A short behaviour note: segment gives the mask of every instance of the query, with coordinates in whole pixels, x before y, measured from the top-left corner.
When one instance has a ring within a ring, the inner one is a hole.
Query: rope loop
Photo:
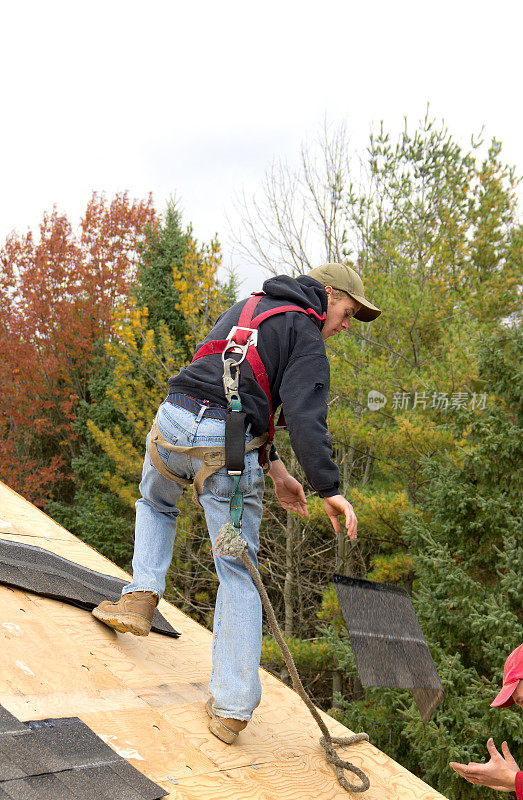
[[[327,762],[331,764],[335,770],[338,781],[345,790],[355,793],[361,793],[367,791],[370,785],[369,777],[359,768],[350,762],[342,760],[335,751],[333,745],[346,746],[363,741],[369,741],[369,736],[365,733],[360,733],[349,737],[329,737],[330,741],[327,741],[323,735],[320,739],[320,743],[325,750]],[[359,784],[351,784],[345,777],[344,770],[349,770],[362,782]]]

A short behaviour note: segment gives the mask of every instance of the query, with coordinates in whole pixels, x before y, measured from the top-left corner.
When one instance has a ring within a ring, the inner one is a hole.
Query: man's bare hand
[[[353,540],[357,539],[357,519],[352,505],[341,495],[335,495],[335,496],[324,498],[324,504],[325,512],[329,517],[336,533],[340,532],[340,524],[338,520],[338,516],[343,515],[345,519],[345,524],[349,538]]]
[[[503,757],[496,748],[493,740],[491,737],[487,742],[487,748],[491,757],[489,761],[483,764],[472,762],[466,765],[455,762],[450,762],[449,766],[462,777],[472,784],[487,786],[496,790],[505,792],[514,791],[516,774],[519,769],[517,764],[510,752],[506,742],[502,743]]]
[[[281,507],[288,511],[293,511],[305,517],[309,516],[305,494],[302,485],[294,478],[290,474],[279,459],[271,463],[271,468],[269,474],[273,481],[276,495]]]

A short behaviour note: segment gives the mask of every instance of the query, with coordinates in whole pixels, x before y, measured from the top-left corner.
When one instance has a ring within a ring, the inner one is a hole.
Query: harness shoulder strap
[[[252,318],[255,310],[262,298],[263,294],[252,294],[250,298],[248,298],[241,311],[237,328],[246,328],[251,327]]]
[[[251,295],[243,305],[237,325],[232,336],[227,339],[210,341],[201,346],[194,355],[192,362],[204,356],[223,353],[226,347],[232,342],[241,345],[246,345],[253,331],[257,330],[260,324],[267,319],[273,316],[291,311],[307,314],[318,325],[326,319],[326,311],[321,316],[311,308],[305,308],[292,304],[282,305],[269,309],[253,318],[254,312],[265,293],[259,292]],[[267,397],[270,415],[269,420],[269,443],[274,435],[274,413],[268,377],[265,367],[254,343],[248,347],[245,357],[251,367],[254,377]]]
[[[256,330],[263,321],[270,317],[290,311],[305,313],[318,324],[326,319],[326,312],[320,315],[311,308],[305,309],[299,306],[291,304],[279,306],[269,309],[253,318],[254,311],[264,295],[263,293],[253,293],[245,303],[241,311],[238,323],[232,340],[240,345],[246,344],[250,331]],[[213,340],[204,344],[198,349],[193,358],[192,362],[206,355],[219,354],[223,352],[228,340]],[[256,347],[251,345],[249,352]]]
[[[274,308],[261,313],[252,320],[251,325],[252,328],[256,328],[266,319],[272,316],[289,311],[295,311],[307,314],[310,317],[317,323],[325,321],[326,315],[325,311],[321,316],[311,308],[305,309],[296,305],[287,305]]]
[[[256,307],[264,295],[261,293],[252,294],[243,306],[237,327],[254,330],[266,319],[272,316],[290,311],[295,311],[306,314],[312,318],[317,323],[325,321],[326,316],[326,312],[320,315],[310,307],[306,309],[294,304],[288,304],[279,306],[269,309],[253,318]]]

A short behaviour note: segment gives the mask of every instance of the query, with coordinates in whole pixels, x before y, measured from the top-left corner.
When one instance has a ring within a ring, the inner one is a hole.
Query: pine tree
[[[102,428],[119,426],[125,430],[127,426],[124,416],[117,411],[107,393],[112,381],[112,370],[100,343],[96,359],[93,364],[93,375],[89,384],[89,400],[80,403],[75,424],[79,437],[83,443],[79,454],[72,463],[75,486],[74,498],[71,503],[48,501],[46,508],[47,513],[84,541],[124,568],[129,566],[132,554],[134,535],[134,512],[118,495],[109,491],[103,482],[103,476],[109,475],[112,465],[109,457],[95,442],[88,429],[88,422]]]
[[[461,798],[490,797],[490,792],[469,786],[448,768],[448,761],[485,760],[485,743],[488,737],[511,742],[516,759],[523,755],[523,728],[516,710],[492,711],[489,706],[500,687],[504,661],[509,653],[523,641],[523,622],[521,602],[523,595],[523,571],[521,483],[516,467],[523,460],[521,407],[523,388],[519,365],[523,354],[523,335],[519,329],[501,329],[481,346],[480,378],[487,383],[495,402],[484,409],[461,409],[450,428],[458,446],[453,454],[437,453],[422,460],[423,489],[419,508],[411,510],[405,517],[403,531],[414,563],[413,603],[445,689],[445,699],[430,723],[424,726],[407,691],[367,689],[365,699],[350,705],[342,702],[346,710],[340,716],[353,729],[365,723],[375,743],[444,794]],[[336,634],[331,626],[327,639],[340,653],[349,650],[347,639]]]
[[[268,176],[268,210],[256,224],[250,216],[251,244],[265,264],[267,252],[261,252],[269,234],[287,256],[287,263],[313,265],[297,209],[319,209],[314,223],[325,233],[325,261],[351,258],[364,280],[367,294],[384,312],[374,323],[353,322],[351,333],[327,341],[332,386],[328,424],[334,438],[335,460],[340,464],[342,493],[353,503],[359,520],[359,541],[352,546],[343,535],[334,537],[317,498],[309,497],[310,521],[290,527],[268,490],[266,498],[260,565],[279,618],[290,622],[297,658],[304,671],[314,663],[314,648],[322,648],[323,640],[317,637],[317,613],[327,622],[333,612],[331,577],[333,570],[402,584],[411,592],[417,572],[407,527],[407,516],[421,508],[424,487],[429,479],[421,468],[426,458],[459,458],[459,448],[452,426],[463,408],[480,414],[489,388],[479,378],[479,350],[482,342],[507,316],[516,314],[521,257],[522,228],[518,221],[514,172],[502,163],[499,144],[494,142],[482,160],[475,144],[469,152],[460,148],[446,129],[426,119],[413,134],[407,127],[395,143],[384,129],[370,140],[367,182],[361,189],[338,180],[344,170],[329,173],[332,180],[318,187],[317,161],[304,155],[304,174],[294,183]],[[319,704],[328,704],[330,675],[349,699],[360,693],[353,663],[337,640],[330,643],[331,665],[311,675],[311,687]],[[370,411],[366,401],[371,390],[379,390],[389,401],[380,411]],[[280,668],[269,638],[264,647],[265,664]],[[321,154],[333,168],[341,138]],[[286,442],[277,443],[286,464],[291,464]],[[295,202],[301,186],[311,191]],[[345,214],[345,228],[332,231]],[[281,271],[280,260],[271,271]]]
[[[147,308],[150,329],[157,331],[163,323],[169,332],[177,341],[182,342],[188,333],[186,320],[177,307],[181,297],[173,281],[173,271],[183,271],[191,238],[191,231],[182,229],[181,215],[175,203],[170,202],[160,225],[147,228],[146,240],[141,247],[141,260],[138,267],[136,284],[132,292],[137,306]]]
[[[464,153],[445,129],[427,118],[412,135],[407,127],[394,144],[383,128],[371,138],[369,153],[370,185],[360,194],[346,190],[348,209],[346,241],[350,242],[369,297],[384,311],[373,323],[353,322],[353,335],[327,342],[332,368],[332,395],[329,422],[342,464],[349,462],[352,482],[348,489],[360,521],[361,572],[373,566],[372,577],[411,584],[412,577],[411,559],[401,525],[404,512],[415,505],[424,480],[420,466],[423,458],[439,452],[452,453],[456,445],[447,422],[464,406],[476,406],[486,394],[478,382],[478,350],[485,335],[517,309],[523,227],[518,222],[514,172],[500,161],[500,144],[494,141],[480,164],[475,147]],[[387,398],[387,404],[376,412],[368,410],[367,399],[373,389]]]

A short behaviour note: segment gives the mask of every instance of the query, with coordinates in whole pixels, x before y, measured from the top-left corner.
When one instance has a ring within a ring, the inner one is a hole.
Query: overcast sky
[[[48,0],[33,2],[2,3],[0,14],[0,53],[2,109],[0,164],[0,237],[37,225],[43,212],[56,204],[76,225],[94,189],[111,194],[122,189],[141,199],[151,191],[160,212],[173,194],[180,198],[185,223],[192,222],[197,238],[206,241],[216,232],[224,246],[226,264],[232,260],[228,217],[234,221],[234,197],[243,189],[255,193],[273,159],[297,157],[302,140],[317,136],[325,119],[334,126],[344,121],[355,151],[364,148],[371,127],[382,119],[391,130],[398,131],[406,114],[413,126],[424,114],[428,102],[435,118],[444,118],[452,135],[465,146],[481,128],[503,142],[505,159],[523,175],[521,84],[523,3],[519,0],[489,2],[461,0],[377,0],[373,2],[285,0],[263,2],[132,0]],[[262,274],[235,259],[246,293],[258,287]]]

